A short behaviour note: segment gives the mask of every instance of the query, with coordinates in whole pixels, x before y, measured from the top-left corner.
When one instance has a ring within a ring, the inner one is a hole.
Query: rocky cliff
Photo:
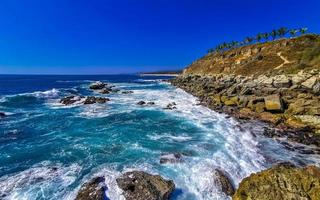
[[[177,86],[198,97],[203,104],[217,111],[227,113],[241,119],[258,119],[272,124],[278,128],[268,132],[265,134],[272,137],[287,135],[290,139],[307,144],[314,144],[320,146],[320,36],[316,35],[305,35],[296,38],[286,39],[282,39],[270,42],[246,46],[219,53],[211,53],[193,63],[185,69],[182,75],[171,81],[173,85]]]

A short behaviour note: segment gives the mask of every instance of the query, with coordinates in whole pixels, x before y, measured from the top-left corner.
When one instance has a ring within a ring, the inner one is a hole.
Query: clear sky
[[[270,0],[266,1],[252,0],[1,0],[0,5],[0,73],[37,74],[92,74],[125,73],[174,69],[180,69],[189,64],[194,60],[204,55],[208,49],[223,41],[240,40],[245,37],[254,35],[259,32],[265,32],[283,26],[290,28],[301,27],[308,27],[311,32],[320,33],[320,0]]]

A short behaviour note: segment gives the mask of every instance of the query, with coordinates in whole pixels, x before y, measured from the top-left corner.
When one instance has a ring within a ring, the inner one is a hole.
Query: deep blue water
[[[250,125],[246,128],[240,128],[238,122],[221,114],[216,113],[198,104],[197,99],[181,90],[173,87],[167,83],[159,81],[167,77],[143,77],[131,75],[85,76],[42,76],[0,75],[0,112],[5,112],[8,116],[0,120],[0,198],[7,199],[73,199],[82,184],[94,176],[101,175],[105,176],[108,187],[107,196],[111,199],[122,199],[121,193],[114,180],[123,172],[135,169],[148,171],[174,180],[177,189],[171,199],[228,199],[214,183],[213,168],[221,168],[230,174],[236,186],[245,177],[252,173],[263,169],[280,160],[286,160],[297,163],[311,163],[319,165],[319,157],[315,155],[304,155],[286,150],[275,140],[256,136],[262,129],[260,124]],[[112,100],[105,104],[64,106],[59,103],[59,99],[68,95],[91,95],[108,97]],[[113,84],[121,91],[132,90],[132,94],[117,93],[102,95],[88,89],[89,84],[98,80]],[[159,164],[161,153],[184,153],[183,162],[174,164]],[[135,104],[140,100],[156,102],[154,106],[139,106]],[[162,109],[170,102],[176,102],[177,110]]]

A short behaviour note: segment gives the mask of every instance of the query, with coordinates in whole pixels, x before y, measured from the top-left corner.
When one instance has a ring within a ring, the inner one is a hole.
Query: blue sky
[[[311,32],[319,33],[320,10],[320,0],[306,0],[302,1],[290,0],[270,0],[266,1],[250,0],[133,0],[9,0],[0,0],[0,73],[5,74],[93,74],[126,73],[174,69],[180,69],[189,64],[194,60],[204,55],[208,49],[223,41],[240,40],[244,37],[254,35],[259,32],[265,32],[283,26],[290,27],[308,27]]]

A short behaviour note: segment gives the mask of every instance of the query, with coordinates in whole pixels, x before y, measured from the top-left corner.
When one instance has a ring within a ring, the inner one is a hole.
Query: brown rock
[[[77,195],[75,200],[102,200],[106,199],[105,193],[106,187],[104,184],[105,179],[103,178],[105,177],[96,177],[89,182],[84,184],[80,189]]]
[[[283,112],[284,110],[283,104],[280,96],[276,94],[277,95],[271,95],[264,98],[266,110],[273,112]]]

